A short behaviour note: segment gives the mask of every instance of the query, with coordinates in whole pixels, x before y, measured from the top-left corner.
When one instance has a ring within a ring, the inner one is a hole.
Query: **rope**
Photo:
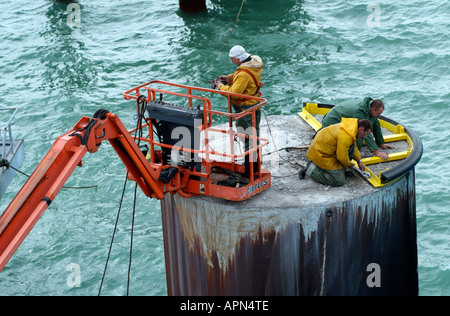
[[[64,186],[61,188],[68,189],[84,189],[95,188],[99,186],[101,184],[99,183],[95,185],[85,186]],[[30,175],[25,173],[18,169],[14,167],[10,164],[9,163],[6,165],[4,165],[8,168],[10,168],[27,177],[30,177]]]
[[[137,191],[138,185],[136,181],[134,192],[133,211],[132,216],[131,231],[130,242],[129,259],[127,275],[127,297],[130,291],[131,267],[132,263],[133,241],[136,209]],[[100,296],[108,265],[112,248],[114,241],[115,235],[117,230],[118,222],[126,188],[126,184],[128,179],[128,175],[129,171],[128,170],[125,179],[118,211],[115,225],[109,249],[101,282],[98,294]],[[145,119],[145,112],[147,103],[145,100],[145,96],[141,95],[137,100],[138,112],[137,123],[134,138],[134,140],[138,140],[137,144],[139,148],[140,143],[140,139],[143,133],[142,130],[142,119],[146,120]]]
[[[134,140],[139,136],[137,143],[138,148],[140,145],[140,140],[143,135],[142,126],[142,119],[146,120],[145,119],[145,112],[147,107],[147,103],[145,100],[145,96],[142,95],[137,98],[138,113],[137,122],[135,133]],[[129,295],[130,283],[131,270],[132,260],[133,244],[134,228],[136,208],[137,193],[137,189],[138,185],[136,181],[134,192],[133,211],[132,215],[131,234],[130,239],[129,262],[128,268],[127,285],[127,296]]]
[[[70,136],[75,136],[79,137],[82,145],[87,145],[87,142],[89,138],[92,127],[94,126],[97,121],[97,119],[103,119],[105,116],[109,111],[103,109],[99,109],[94,113],[93,117],[86,126],[82,128],[77,130],[69,135]],[[82,131],[86,131],[83,137],[82,138],[80,134],[76,133]]]
[[[269,133],[272,139],[275,149],[274,153],[275,152],[277,152],[279,157],[284,161],[288,163],[292,168],[298,168],[298,167],[302,168],[305,166],[298,164],[300,163],[292,163],[288,160],[284,158],[280,155],[280,151],[284,149],[292,149],[295,147],[287,147],[279,150],[276,145],[276,143],[273,136],[268,119],[264,110],[261,107],[261,110],[264,115],[268,128]],[[298,149],[305,149],[302,147],[298,147]],[[269,153],[270,154],[274,152]]]
[[[114,243],[114,238],[116,234],[117,228],[117,224],[119,221],[120,212],[122,208],[122,205],[128,178],[128,170],[123,187],[122,194],[119,205],[119,209],[117,212],[116,222],[111,240],[109,247],[108,255],[106,259],[105,268],[103,272],[103,276],[98,293],[98,296],[100,296],[102,290],[103,284],[108,266],[109,260],[111,256],[111,250]],[[133,250],[134,221],[136,210],[137,182],[134,189],[133,213],[132,215],[131,226],[130,249],[130,254],[128,263],[127,284],[127,297],[130,293],[130,288],[131,266]],[[136,140],[139,130],[139,137],[137,145],[139,146],[140,142],[140,138],[142,135],[142,120],[144,116],[146,108],[145,95],[143,98],[139,97],[136,101],[139,107],[137,120],[136,129],[134,136],[134,140]]]
[[[309,148],[309,146],[302,146],[298,147],[285,147],[278,150],[275,150],[271,152],[264,154],[264,156],[273,154],[274,153],[281,152],[279,151],[284,151],[284,150],[289,152],[291,150],[304,150]]]
[[[221,48],[221,50],[225,47],[232,35],[235,28],[240,15],[244,4],[245,0],[242,1],[242,2],[237,16],[233,27],[230,34],[224,44]]]
[[[91,130],[93,126],[96,122],[98,118],[103,119],[106,113],[110,112],[108,111],[103,109],[99,109],[94,113],[93,118],[84,128],[80,129],[73,133],[69,135],[72,136],[76,136],[80,138],[82,145],[86,145]],[[14,167],[10,164],[10,162],[3,158],[0,162],[0,167],[7,166],[5,167],[10,168],[29,178],[31,176]],[[99,186],[99,182],[97,185],[83,186],[79,187],[71,186],[64,186],[61,188],[70,189],[85,189],[94,188]],[[84,131],[82,130],[86,130],[84,137],[80,137],[82,136],[76,132]]]
[[[131,233],[130,242],[129,261],[128,271],[127,286],[127,296],[129,296],[130,280],[131,268],[132,260],[133,240],[134,230],[134,226],[136,207],[137,187],[138,187],[137,183],[135,184],[134,197],[133,207],[132,220]]]
[[[119,219],[123,201],[125,191],[128,177],[128,171],[124,182],[124,184],[121,199],[119,204],[119,208],[117,213],[115,225],[108,253],[102,278],[98,294],[98,296],[100,296],[107,269],[110,258],[110,256],[115,236],[117,229]]]

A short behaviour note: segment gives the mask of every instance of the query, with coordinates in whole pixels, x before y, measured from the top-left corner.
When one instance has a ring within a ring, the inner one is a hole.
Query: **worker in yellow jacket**
[[[369,120],[365,119],[360,120],[353,118],[342,118],[341,123],[335,124],[322,129],[318,132],[310,146],[306,156],[311,160],[299,173],[299,178],[302,179],[307,175],[311,177],[314,181],[327,185],[336,186],[342,186],[345,182],[345,168],[353,168],[352,158],[356,160],[360,169],[365,172],[365,167],[361,160],[361,156],[356,144],[357,138],[365,138],[368,134],[372,132],[373,127]]]
[[[248,54],[242,46],[237,45],[232,47],[229,53],[229,56],[232,62],[236,64],[238,67],[234,73],[228,75],[220,76],[219,79],[227,82],[229,84],[223,84],[219,81],[215,84],[219,90],[252,96],[259,96],[261,77],[264,64],[259,56]],[[231,98],[231,103],[234,105],[237,112],[245,110],[258,103],[259,101],[240,98]]]
[[[229,53],[230,60],[238,66],[234,73],[227,75],[219,76],[220,80],[215,83],[217,88],[220,90],[246,95],[259,97],[261,82],[261,76],[264,64],[259,56],[248,54],[242,46],[238,45],[232,47]],[[231,97],[231,102],[236,113],[244,111],[258,103],[258,100],[247,99],[238,97]],[[236,124],[239,133],[244,133],[250,136],[254,134],[252,131],[252,115],[247,115],[238,120]],[[256,120],[255,125],[257,138],[260,135],[259,128],[261,116],[261,111],[258,109],[255,113]],[[248,137],[244,139],[245,151],[249,150],[251,142]],[[249,176],[249,156],[246,156],[246,163],[245,174]],[[256,167],[256,154],[252,159]],[[229,84],[224,84],[220,81],[226,81]]]

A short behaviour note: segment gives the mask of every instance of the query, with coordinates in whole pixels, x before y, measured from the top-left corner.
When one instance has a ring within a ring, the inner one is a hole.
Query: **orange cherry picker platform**
[[[266,99],[210,89],[176,84],[163,81],[151,81],[133,88],[123,93],[125,100],[135,99],[137,107],[137,127],[128,131],[117,115],[104,110],[99,110],[91,117],[83,117],[71,130],[59,137],[18,193],[0,217],[0,272],[54,199],[75,168],[82,165],[82,159],[85,154],[97,152],[102,142],[108,140],[127,168],[127,177],[137,183],[146,196],[162,200],[165,194],[177,194],[186,198],[201,195],[236,201],[245,200],[270,187],[270,172],[261,168],[261,147],[268,145],[268,140],[257,137],[255,131],[255,112],[267,103]],[[259,101],[256,105],[240,113],[233,113],[231,98],[251,99]],[[253,133],[234,131],[232,123],[247,115],[252,115]],[[225,96],[228,101],[228,111],[213,110],[210,98],[198,94],[212,94]],[[223,152],[212,149],[210,142],[212,134],[221,136],[228,146],[229,150]],[[250,149],[240,154],[236,153],[235,138],[250,138]],[[228,128],[221,128],[213,125],[213,117],[222,117],[222,122],[228,120]],[[238,162],[246,157],[258,155],[257,161],[246,165]],[[164,102],[166,97],[180,99],[188,104],[182,105]],[[147,144],[148,151],[144,152],[140,143]],[[249,168],[245,177],[245,168]]]

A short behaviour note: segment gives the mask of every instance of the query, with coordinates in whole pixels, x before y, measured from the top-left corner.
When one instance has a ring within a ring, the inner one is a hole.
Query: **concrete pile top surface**
[[[381,189],[373,186],[354,170],[354,177],[346,177],[346,183],[341,187],[333,187],[317,183],[307,176],[302,181],[298,177],[298,172],[309,161],[306,157],[307,149],[312,141],[315,131],[299,115],[282,115],[268,116],[262,115],[260,126],[261,137],[269,140],[269,145],[263,147],[262,162],[263,169],[268,169],[271,173],[271,187],[244,202],[234,202],[203,196],[195,197],[203,199],[213,199],[215,203],[229,205],[234,207],[257,208],[261,207],[268,208],[286,208],[336,203],[360,197]],[[377,173],[398,164],[399,160],[370,166],[371,170]],[[396,149],[381,149],[388,154],[410,147],[405,141],[391,143]],[[222,139],[215,139],[212,133],[210,140],[211,146],[219,146],[227,142]],[[363,158],[373,156],[365,146],[360,150]],[[238,152],[243,152],[242,140],[239,144],[241,148]],[[386,129],[383,133],[390,133]]]

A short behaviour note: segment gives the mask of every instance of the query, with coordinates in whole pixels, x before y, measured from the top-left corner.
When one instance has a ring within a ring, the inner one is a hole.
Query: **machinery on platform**
[[[58,193],[75,168],[82,165],[82,159],[85,154],[97,152],[102,142],[108,140],[127,168],[127,175],[130,180],[135,180],[146,196],[163,200],[165,193],[177,194],[186,198],[198,195],[202,195],[235,201],[245,200],[270,187],[270,172],[261,168],[261,147],[268,145],[268,140],[253,136],[257,134],[238,133],[233,128],[233,122],[247,115],[251,115],[253,119],[253,128],[255,128],[255,112],[267,103],[265,99],[215,90],[182,85],[161,81],[151,81],[124,92],[125,100],[135,99],[137,107],[137,127],[128,131],[117,115],[101,109],[91,117],[83,117],[70,131],[59,137],[19,192],[0,217],[0,272]],[[228,111],[213,110],[209,98],[192,93],[217,93],[228,99]],[[231,97],[252,99],[260,101],[256,105],[241,113],[232,113]],[[224,136],[229,143],[229,152],[216,151],[210,145],[209,140],[213,133]],[[236,154],[235,138],[250,138],[251,148],[244,153]],[[250,177],[244,177],[245,166],[237,162],[254,153],[258,155],[257,164],[249,163]],[[213,117],[222,117],[222,121],[228,119],[228,128],[219,128],[213,125]],[[187,101],[187,105],[166,102],[165,97],[173,97]],[[155,86],[178,90],[182,92],[164,90]]]

